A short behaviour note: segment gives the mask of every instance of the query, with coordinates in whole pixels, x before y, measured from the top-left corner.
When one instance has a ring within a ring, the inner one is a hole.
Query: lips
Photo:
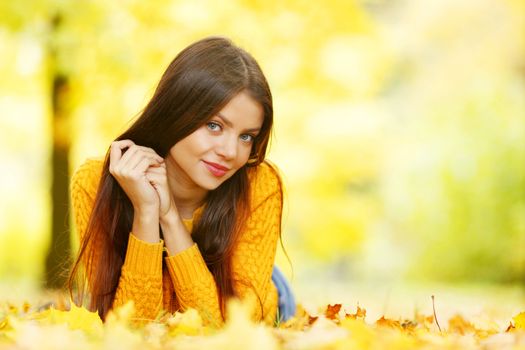
[[[213,175],[217,177],[221,177],[230,169],[219,164],[210,162],[203,161],[206,167],[212,174]]]

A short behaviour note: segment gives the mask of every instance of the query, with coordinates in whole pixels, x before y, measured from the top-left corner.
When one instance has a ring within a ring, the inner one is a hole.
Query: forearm
[[[182,309],[193,308],[199,312],[203,320],[206,325],[219,326],[223,323],[222,316],[218,302],[218,294],[216,285],[213,276],[209,270],[197,246],[193,241],[181,218],[176,211],[174,211],[160,219],[160,224],[163,232],[165,245],[168,251],[169,255],[166,259],[167,266],[173,283],[177,299]]]
[[[160,219],[160,225],[162,229],[165,245],[167,249],[170,256],[177,254],[191,247],[194,243],[191,237],[191,235],[187,230],[180,217],[176,211],[172,211]]]
[[[174,288],[177,300],[182,309],[194,308],[198,311],[203,319],[204,324],[217,327],[223,323],[223,317],[220,308],[218,296],[218,292],[215,280],[195,243],[191,247],[175,255],[170,256],[165,259]]]
[[[148,243],[140,240],[132,234],[129,239],[125,260],[122,268],[118,286],[113,303],[113,307],[117,307],[122,305],[131,300],[134,302],[136,311],[136,318],[154,319],[162,307],[162,253],[163,247],[162,243]]]
[[[158,209],[150,208],[134,208],[134,215],[132,231],[135,236],[139,239],[145,242],[152,243],[157,243],[160,241],[159,226],[159,218]]]

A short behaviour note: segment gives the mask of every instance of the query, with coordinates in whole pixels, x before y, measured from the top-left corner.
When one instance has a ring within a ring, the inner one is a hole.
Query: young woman
[[[251,305],[252,318],[270,324],[288,319],[295,313],[294,299],[287,281],[274,266],[277,241],[281,234],[281,220],[283,197],[282,185],[277,170],[264,159],[273,123],[272,97],[268,84],[258,64],[251,55],[225,38],[211,37],[199,41],[186,48],[172,61],[163,75],[153,96],[135,123],[112,143],[104,160],[88,159],[73,175],[71,189],[74,217],[81,241],[81,247],[70,278],[70,289],[72,293],[74,282],[88,284],[77,286],[79,291],[87,290],[90,307],[104,319],[110,309],[133,299],[139,319],[154,319],[162,309],[171,312],[193,308],[198,310],[207,325],[223,325],[227,298],[238,297]]]

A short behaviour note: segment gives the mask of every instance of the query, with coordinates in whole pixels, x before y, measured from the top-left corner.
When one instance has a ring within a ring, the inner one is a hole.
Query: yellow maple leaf
[[[39,321],[44,324],[66,324],[69,329],[85,331],[87,334],[98,335],[102,333],[103,324],[98,314],[99,313],[89,311],[83,307],[78,307],[73,303],[71,303],[71,307],[69,311],[61,311],[52,307],[44,311],[34,314],[31,318]]]
[[[371,348],[375,341],[377,336],[376,332],[367,324],[363,320],[346,317],[341,320],[341,327],[346,329],[350,331],[351,337],[351,345],[350,342],[348,348],[365,349]]]
[[[455,316],[450,319],[449,318],[448,325],[449,323],[448,331],[452,333],[458,333],[462,335],[464,335],[468,333],[475,333],[476,329],[472,323],[464,319],[461,315],[457,314]]]
[[[214,330],[212,334],[205,336],[200,335],[189,337],[185,336],[173,337],[165,344],[165,348],[179,348],[191,350],[204,349],[215,349],[242,350],[246,349],[257,350],[273,350],[278,348],[278,344],[275,338],[272,336],[271,329],[261,324],[253,322],[250,315],[250,309],[247,305],[236,299],[230,299],[227,303],[227,320],[223,328],[218,330]]]
[[[166,322],[169,328],[169,333],[172,337],[180,334],[191,335],[198,335],[203,333],[203,321],[198,311],[192,308],[188,308],[184,313],[177,312],[170,318]]]
[[[133,300],[130,300],[122,305],[111,310],[106,317],[104,328],[103,342],[107,349],[119,348],[124,349],[139,349],[142,342],[142,332],[145,330],[143,326],[148,324],[151,320],[141,319],[135,317],[135,309]]]
[[[9,325],[8,318],[9,317],[2,317],[4,318],[0,319],[0,330],[2,330],[7,329]]]
[[[118,307],[111,309],[108,313],[106,317],[106,324],[110,324],[119,323],[128,325],[134,321],[139,322],[143,320],[138,320],[134,317],[135,313],[135,309],[133,300],[129,300],[124,304]]]
[[[525,312],[522,312],[517,315],[513,317],[514,322],[514,326],[516,329],[520,329],[525,330]]]
[[[312,317],[304,308],[299,302],[296,306],[296,311],[295,315],[286,321],[278,323],[278,328],[285,329],[300,331],[304,330],[314,322],[317,317]]]

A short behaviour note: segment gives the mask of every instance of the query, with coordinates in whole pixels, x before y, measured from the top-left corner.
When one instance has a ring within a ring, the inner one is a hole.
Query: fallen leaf
[[[474,326],[460,315],[456,314],[455,316],[450,319],[449,319],[448,323],[449,327],[448,328],[448,332],[454,333],[458,333],[462,335],[464,335],[468,333],[474,333],[476,330]]]
[[[328,305],[325,312],[325,317],[328,319],[335,320],[339,320],[339,316],[338,314],[342,306],[342,304],[335,304],[333,305]]]
[[[509,321],[509,325],[505,331],[506,332],[512,332],[517,328],[510,322]]]
[[[72,302],[70,311],[61,311],[51,307],[50,309],[34,314],[31,318],[45,324],[66,324],[71,330],[82,330],[89,334],[93,334],[100,335],[102,331],[102,326],[103,324],[97,312],[91,312],[83,307],[78,307]]]
[[[184,313],[177,312],[170,318],[166,322],[169,328],[169,333],[172,337],[180,334],[191,335],[196,335],[203,334],[203,321],[198,311],[192,308],[188,308]]]
[[[349,319],[353,319],[355,320],[359,319],[364,320],[366,316],[366,309],[363,309],[358,306],[355,314],[349,314],[345,312],[345,318]]]
[[[517,315],[513,317],[514,323],[515,328],[518,329],[525,330],[525,312],[522,312]]]
[[[400,323],[400,322],[395,320],[387,319],[383,316],[381,318],[377,320],[375,324],[378,326],[383,327],[394,328],[392,329],[402,330],[403,328]]]
[[[309,316],[309,320],[308,323],[309,325],[313,325],[318,319],[318,317],[316,316]]]

